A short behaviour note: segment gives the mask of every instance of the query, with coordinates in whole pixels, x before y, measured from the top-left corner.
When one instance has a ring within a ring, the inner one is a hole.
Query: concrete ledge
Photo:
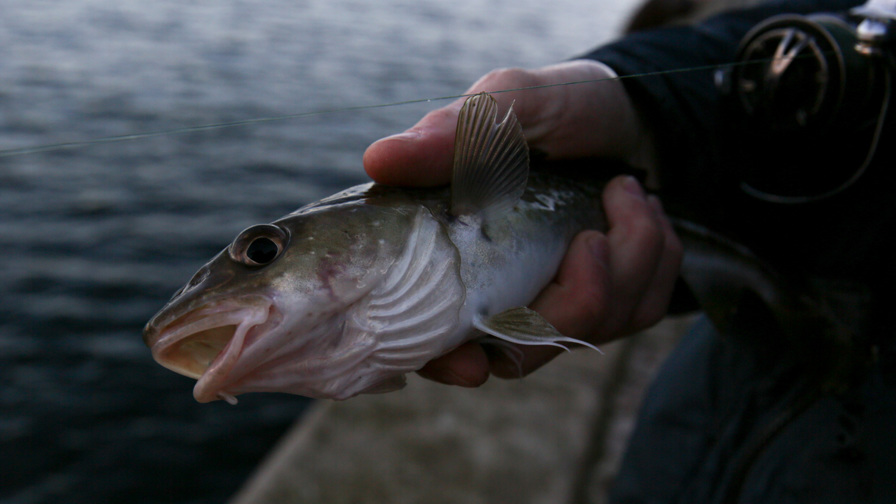
[[[686,320],[669,320],[645,333],[604,347],[605,355],[580,350],[567,354],[525,379],[510,381],[492,379],[483,387],[473,390],[439,385],[411,375],[405,390],[382,395],[361,396],[344,402],[320,402],[289,432],[233,500],[231,504],[294,503],[504,503],[602,502],[633,424],[633,417],[643,392],[662,359],[673,346]]]

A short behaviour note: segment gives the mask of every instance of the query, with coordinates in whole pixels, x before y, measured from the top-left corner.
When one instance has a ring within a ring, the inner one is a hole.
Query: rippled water
[[[365,179],[359,159],[367,143],[404,128],[437,103],[340,113],[0,157],[0,417],[0,501],[14,503],[77,502],[221,502],[233,493],[282,432],[301,414],[308,401],[295,396],[243,395],[238,406],[194,403],[191,382],[155,365],[140,338],[141,326],[194,271],[247,225],[276,218],[303,204]],[[6,0],[0,18],[0,150],[334,108],[456,94],[484,72],[498,66],[535,66],[565,59],[611,37],[633,0],[573,1],[495,0],[266,1]]]

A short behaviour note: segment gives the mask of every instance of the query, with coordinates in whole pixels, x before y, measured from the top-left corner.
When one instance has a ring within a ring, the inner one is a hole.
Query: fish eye
[[[252,241],[246,251],[246,257],[259,264],[267,264],[276,258],[279,253],[279,247],[274,241],[266,237],[259,237]]]
[[[234,260],[248,266],[265,266],[275,261],[286,248],[288,240],[288,234],[283,228],[270,224],[262,224],[248,228],[239,234],[229,248],[229,256]]]

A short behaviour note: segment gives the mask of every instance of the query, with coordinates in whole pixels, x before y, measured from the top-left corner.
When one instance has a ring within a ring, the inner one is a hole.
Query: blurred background
[[[305,112],[458,94],[486,71],[499,66],[538,66],[569,58],[616,36],[637,0],[492,0],[264,1],[4,0],[0,20],[0,230],[0,499],[3,503],[222,502],[232,495],[278,438],[304,411],[309,401],[296,396],[243,395],[238,406],[195,403],[191,393],[193,383],[156,365],[141,340],[141,326],[191,274],[246,226],[276,218],[304,204],[366,179],[359,161],[366,146],[375,139],[405,129],[440,102],[319,115],[233,127],[159,135],[125,142],[98,143],[36,153],[10,154],[13,149]]]

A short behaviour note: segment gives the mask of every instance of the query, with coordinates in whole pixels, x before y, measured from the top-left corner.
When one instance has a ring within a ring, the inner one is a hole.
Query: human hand
[[[598,344],[653,326],[665,314],[681,261],[681,245],[655,196],[646,196],[637,181],[630,177],[617,177],[607,187],[602,197],[609,226],[608,232],[584,231],[574,238],[555,278],[530,305],[565,335]],[[602,156],[630,161],[651,161],[652,156],[638,158],[638,148],[652,149],[637,116],[618,82],[610,81],[611,89],[571,89],[571,85],[495,94],[500,103],[516,101],[514,108],[531,148],[541,150],[549,159]],[[363,159],[366,170],[378,182],[396,185],[439,185],[449,182],[456,121],[463,99],[428,114],[407,132],[380,140],[369,147]],[[465,386],[479,386],[492,374],[503,377],[519,377],[536,369],[560,353],[554,346],[520,346],[521,361],[515,363],[499,352],[488,352],[478,343],[470,342],[428,363],[419,373],[435,381]],[[473,86],[470,92],[516,88],[551,83],[600,78],[609,69],[593,62],[573,62],[533,71],[505,70],[487,75]]]
[[[577,60],[532,70],[504,69],[491,72],[472,85],[466,94],[470,95],[484,91],[492,93],[502,111],[512,106],[521,125],[530,150],[545,156],[546,160],[572,159],[594,157],[617,160],[652,172],[655,168],[655,153],[652,136],[631,102],[623,86],[609,67],[591,60]],[[377,141],[366,150],[363,161],[366,172],[377,182],[392,185],[417,186],[436,186],[450,182],[457,116],[466,99],[462,98],[429,113],[407,131]]]

